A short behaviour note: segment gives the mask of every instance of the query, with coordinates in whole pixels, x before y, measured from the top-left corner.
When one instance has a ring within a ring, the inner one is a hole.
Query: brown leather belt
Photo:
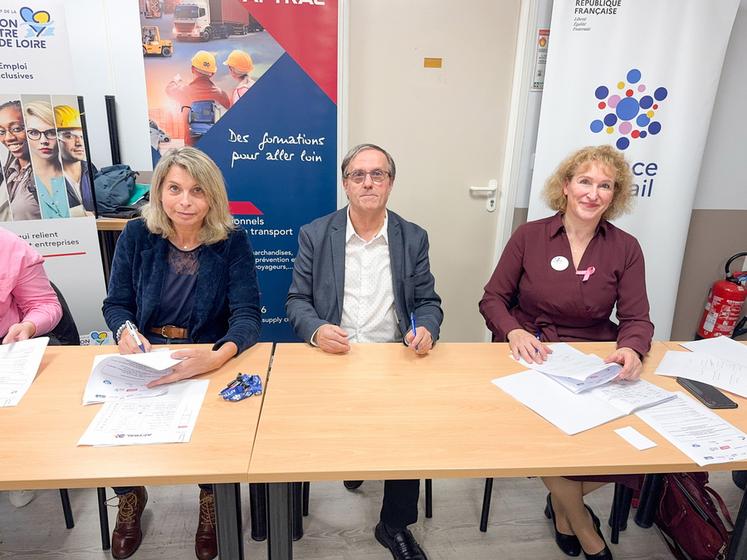
[[[178,327],[171,325],[168,325],[160,327],[151,327],[150,332],[157,334],[165,338],[170,339],[184,339],[188,338],[188,331],[186,328]]]

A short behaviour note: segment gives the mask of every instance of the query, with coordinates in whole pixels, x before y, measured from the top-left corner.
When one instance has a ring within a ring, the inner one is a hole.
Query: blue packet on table
[[[219,392],[220,396],[225,400],[230,401],[239,401],[254,395],[258,395],[262,393],[262,382],[260,376],[255,374],[245,374],[239,373],[236,378],[229,383],[226,387]]]

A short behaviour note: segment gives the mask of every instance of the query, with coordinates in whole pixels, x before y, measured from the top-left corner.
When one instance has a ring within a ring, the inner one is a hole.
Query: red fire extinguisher
[[[747,252],[742,252],[734,255],[727,260],[725,267],[725,278],[714,283],[710,290],[703,315],[699,323],[697,334],[697,338],[711,338],[719,336],[731,337],[735,330],[744,303],[747,298],[747,271],[731,272],[729,267],[733,261],[743,256],[747,256]],[[739,323],[739,327],[744,323],[744,319]]]

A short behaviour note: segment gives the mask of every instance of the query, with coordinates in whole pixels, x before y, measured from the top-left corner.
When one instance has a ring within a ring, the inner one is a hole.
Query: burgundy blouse
[[[649,318],[649,305],[646,293],[644,259],[640,246],[635,238],[606,221],[601,221],[581,260],[579,270],[596,269],[585,282],[574,268],[570,246],[562,221],[563,216],[559,213],[551,217],[527,223],[519,227],[508,242],[493,274],[486,286],[479,308],[495,341],[506,341],[507,332],[520,327],[533,334],[538,333],[543,341],[617,341],[617,347],[630,347],[643,356],[649,351],[653,334],[653,325]],[[619,326],[609,318],[616,303]]]

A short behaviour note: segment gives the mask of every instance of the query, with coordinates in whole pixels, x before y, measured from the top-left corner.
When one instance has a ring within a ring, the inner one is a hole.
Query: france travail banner
[[[613,223],[637,238],[645,254],[648,298],[657,339],[669,339],[690,216],[713,105],[724,57],[739,1],[703,2],[699,0],[580,0],[553,3],[551,35],[529,206],[528,220],[534,220],[553,214],[542,199],[543,184],[563,159],[583,146],[609,144],[623,152],[634,176],[634,210]]]

